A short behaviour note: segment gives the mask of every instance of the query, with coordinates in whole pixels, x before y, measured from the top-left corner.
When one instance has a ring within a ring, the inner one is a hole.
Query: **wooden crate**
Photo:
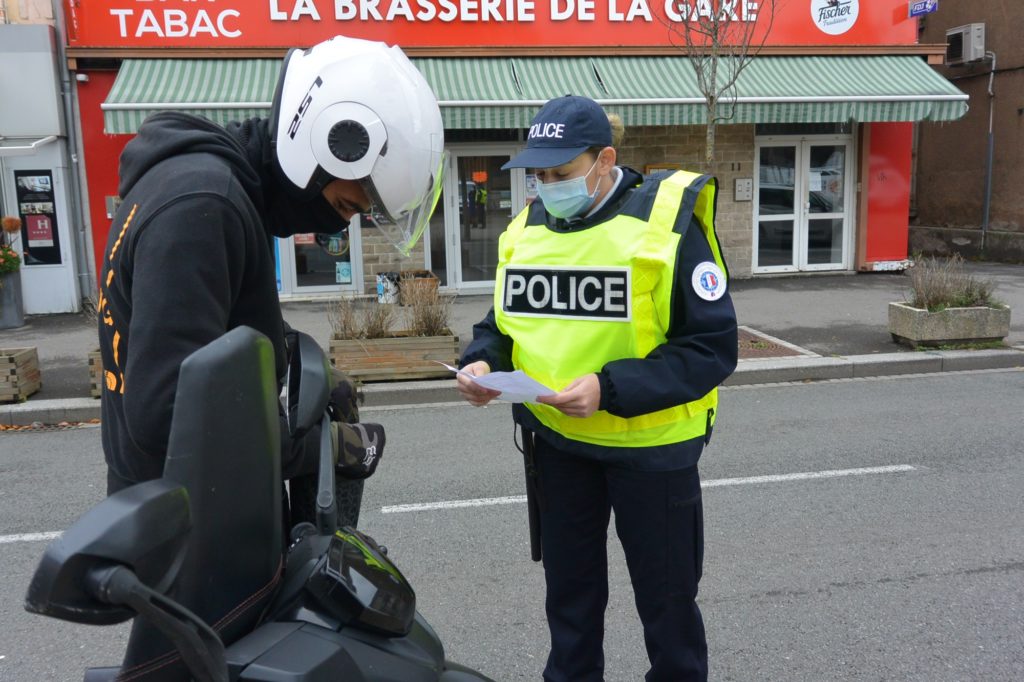
[[[345,372],[354,379],[364,381],[389,381],[413,379],[453,377],[452,373],[435,361],[455,365],[459,350],[458,337],[454,335],[427,337],[408,336],[400,333],[391,338],[347,340],[331,339],[329,350],[330,360],[333,366]]]
[[[90,380],[90,395],[94,398],[101,398],[104,379],[101,350],[97,349],[88,353],[88,364]]]
[[[21,348],[0,349],[0,402],[22,402],[41,388],[41,373],[39,368],[38,353],[35,347]]]

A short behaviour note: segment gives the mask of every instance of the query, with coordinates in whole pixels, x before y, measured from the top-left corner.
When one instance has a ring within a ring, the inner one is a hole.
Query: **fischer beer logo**
[[[294,139],[298,130],[302,120],[306,113],[313,99],[312,93],[314,88],[318,88],[322,86],[323,82],[321,77],[317,77],[310,87],[298,108],[289,127],[288,132],[289,138]]]
[[[812,19],[819,29],[825,33],[832,35],[840,35],[850,30],[856,22],[859,14],[859,0],[811,0],[810,8]]]
[[[629,267],[574,267],[514,266],[505,269],[502,307],[506,315],[536,317],[597,320],[602,321],[629,321],[631,317],[631,272]]]

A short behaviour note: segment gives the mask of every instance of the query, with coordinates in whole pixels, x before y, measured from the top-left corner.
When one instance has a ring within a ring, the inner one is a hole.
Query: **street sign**
[[[909,17],[911,18],[921,16],[935,12],[938,8],[938,0],[909,0]]]

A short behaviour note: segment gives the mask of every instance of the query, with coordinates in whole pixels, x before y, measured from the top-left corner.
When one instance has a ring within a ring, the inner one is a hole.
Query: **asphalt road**
[[[982,372],[723,389],[719,426],[702,462],[706,519],[706,561],[700,601],[707,624],[714,680],[1024,680],[1024,447],[1024,371]],[[420,608],[444,639],[450,657],[503,680],[539,680],[546,650],[541,569],[528,560],[525,507],[517,502],[403,512],[397,505],[508,497],[522,494],[521,458],[511,443],[510,409],[499,404],[484,410],[458,405],[366,410],[364,419],[388,425],[388,450],[378,474],[367,484],[363,528],[384,544],[417,590]],[[96,428],[70,431],[0,434],[0,654],[0,680],[79,680],[81,667],[117,661],[126,629],[72,626],[25,614],[20,603],[44,542],[21,539],[22,534],[60,530],[102,495],[103,473]],[[611,597],[607,620],[607,680],[641,680],[647,662],[625,566],[612,530]]]

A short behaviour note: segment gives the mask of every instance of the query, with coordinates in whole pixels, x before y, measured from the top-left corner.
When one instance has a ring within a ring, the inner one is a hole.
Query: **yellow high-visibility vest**
[[[580,231],[557,232],[538,222],[544,219],[539,210],[523,210],[500,237],[494,306],[498,328],[513,339],[512,365],[558,392],[579,376],[600,371],[607,362],[625,358],[643,358],[666,341],[680,240],[695,216],[723,275],[726,271],[714,229],[715,185],[710,177],[679,171],[666,176],[645,179],[629,201],[651,201],[646,219],[622,213]],[[571,439],[610,447],[643,447],[672,444],[704,435],[714,420],[717,388],[695,401],[627,419],[600,410],[588,418],[569,417],[549,405],[526,403],[526,407],[546,426]]]

